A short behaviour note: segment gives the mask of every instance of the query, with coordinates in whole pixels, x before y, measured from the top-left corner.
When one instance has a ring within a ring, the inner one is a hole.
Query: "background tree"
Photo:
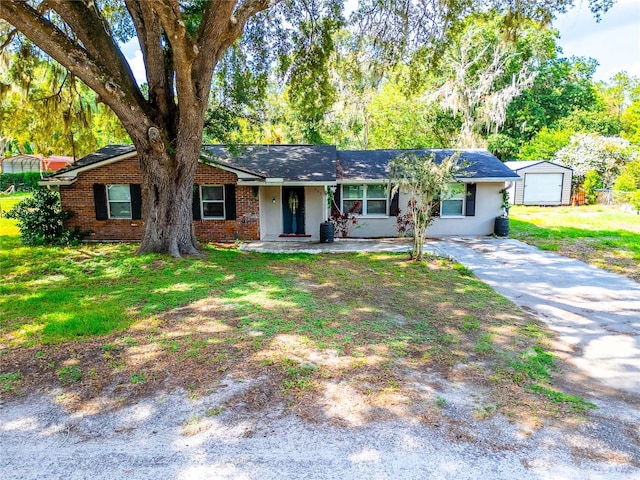
[[[536,75],[534,64],[538,53],[531,47],[538,43],[535,35],[539,27],[534,24],[527,25],[519,33],[523,45],[528,45],[527,49],[518,49],[518,42],[509,42],[505,40],[504,19],[497,14],[468,17],[463,33],[451,43],[444,56],[442,64],[444,84],[434,93],[442,107],[461,117],[461,125],[457,142],[459,147],[475,147],[484,146],[484,142],[479,136],[484,128],[496,134],[506,120],[507,108],[513,99],[520,95],[524,89],[531,85]]]
[[[439,148],[450,147],[455,139],[455,134],[459,128],[459,122],[451,115],[435,103],[427,102],[421,94],[412,94],[403,88],[402,84],[394,79],[384,83],[378,91],[372,97],[366,108],[368,120],[368,148],[422,148],[426,147]]]
[[[398,191],[408,196],[408,209],[406,215],[413,233],[413,246],[411,256],[412,260],[422,260],[424,244],[427,228],[433,221],[433,213],[440,201],[448,198],[451,194],[451,185],[457,181],[455,176],[459,169],[458,155],[453,155],[445,159],[441,163],[437,163],[434,158],[426,158],[411,154],[398,156],[390,162],[390,183],[394,186],[391,195]]]
[[[574,132],[567,129],[550,129],[543,127],[532,140],[521,146],[518,156],[519,160],[547,160],[553,158],[557,152],[568,144]]]
[[[129,135],[138,153],[143,176],[142,186],[144,225],[143,236],[139,252],[164,252],[176,256],[198,253],[191,217],[192,187],[203,136],[203,128],[212,85],[212,73],[229,48],[237,42],[243,50],[253,44],[253,69],[266,70],[274,56],[282,57],[299,45],[307,57],[296,57],[292,65],[313,65],[313,56],[320,53],[316,45],[332,46],[321,32],[341,20],[342,0],[199,0],[195,1],[163,0],[51,0],[41,1],[1,0],[0,17],[86,84],[116,115]],[[411,0],[361,0],[351,20],[357,35],[366,39],[376,64],[384,68],[419,54],[424,58],[433,58],[446,37],[464,17],[476,10],[497,9],[509,12],[508,21],[514,26],[528,18],[548,21],[557,12],[572,4],[572,0],[505,2],[501,0],[434,0],[430,2]],[[148,88],[142,92],[119,46],[134,35],[138,38],[146,71]],[[4,27],[1,41],[4,48],[18,49],[22,38]],[[593,11],[606,10],[612,0],[589,0]],[[294,91],[293,104],[307,109],[307,99],[296,103],[295,96],[309,93]],[[302,81],[306,72],[303,67],[298,69]],[[301,87],[312,88],[313,83],[302,82]],[[325,108],[321,101],[315,107]]]
[[[630,93],[630,104],[621,115],[622,128],[623,132],[623,137],[627,139],[632,143],[636,145],[640,145],[640,82],[636,82],[636,84]]]
[[[570,115],[577,109],[592,110],[597,102],[597,96],[593,78],[597,64],[595,60],[576,57],[566,58],[559,57],[559,48],[556,44],[557,32],[550,30],[547,34],[547,41],[553,40],[553,46],[547,50],[547,58],[538,66],[536,77],[531,87],[523,91],[522,95],[514,99],[507,109],[507,117],[502,132],[516,140],[521,145],[532,140],[534,136],[544,128],[555,129],[559,120]]]
[[[589,172],[594,171],[599,175],[604,188],[611,188],[621,169],[627,161],[631,160],[633,152],[629,147],[629,142],[619,137],[603,137],[598,135],[580,133],[573,136],[567,146],[559,150],[553,157],[553,161],[573,169],[573,184],[581,184]]]
[[[628,162],[622,169],[620,174],[614,184],[613,189],[619,191],[628,193],[623,194],[623,198],[630,203],[635,209],[640,211],[640,159],[636,156],[633,161]]]
[[[76,77],[54,61],[45,58],[27,41],[18,52],[11,54],[7,49],[0,56],[0,85],[5,85],[0,90],[0,137],[6,140],[5,154],[31,153],[46,155],[69,155],[79,159],[105,143],[129,143],[128,136],[113,113],[103,104],[97,102],[96,95]]]

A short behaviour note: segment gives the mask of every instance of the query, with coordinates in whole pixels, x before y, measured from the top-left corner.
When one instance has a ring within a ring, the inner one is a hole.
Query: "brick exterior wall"
[[[62,209],[73,212],[73,216],[65,222],[65,227],[71,229],[78,227],[83,231],[91,232],[86,239],[92,241],[141,241],[144,220],[117,219],[96,220],[96,215],[93,188],[93,184],[142,184],[142,176],[137,157],[133,157],[79,173],[76,182],[69,186],[60,186]],[[197,238],[204,242],[222,242],[239,240],[258,240],[260,235],[259,214],[259,202],[252,187],[236,186],[236,220],[194,220],[194,227]],[[237,175],[209,165],[199,164],[196,171],[195,183],[201,185],[237,184]],[[142,219],[146,216],[143,210]]]

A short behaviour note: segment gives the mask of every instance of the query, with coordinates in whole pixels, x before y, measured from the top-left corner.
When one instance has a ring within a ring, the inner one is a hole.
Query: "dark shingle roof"
[[[132,145],[108,145],[84,157],[77,160],[65,168],[58,170],[54,176],[64,176],[65,173],[87,166],[102,162],[103,161],[130,153],[135,152],[135,147]]]
[[[389,150],[351,151],[338,151],[338,171],[337,176],[338,180],[374,180],[387,179],[389,175],[389,162],[398,156],[404,154],[413,154],[430,158],[432,155],[438,164],[456,152],[460,152],[460,159],[468,163],[467,167],[462,170],[460,177],[476,179],[484,178],[489,179],[494,178],[499,179],[512,178],[516,179],[520,177],[506,166],[496,157],[486,150],[474,149],[463,149],[459,150],[447,149]]]
[[[286,182],[335,182],[336,178],[340,180],[387,180],[389,173],[389,162],[398,155],[411,153],[429,158],[433,155],[436,162],[440,162],[457,151],[468,164],[460,177],[476,179],[498,179],[519,178],[519,176],[488,151],[473,149],[459,150],[445,149],[338,151],[335,146],[289,145],[261,145],[239,146],[232,149],[219,145],[206,145],[202,147],[201,156],[203,160],[264,178],[281,178]],[[50,178],[63,177],[69,172],[128,154],[135,152],[134,145],[109,145],[76,161],[72,164],[60,170]]]
[[[206,159],[237,170],[244,171],[266,178],[281,178],[286,182],[296,181],[313,182],[334,182],[336,178],[336,162],[337,152],[335,146],[287,145],[264,145],[242,146],[236,147],[232,153],[226,146],[212,145],[204,145],[201,155]]]

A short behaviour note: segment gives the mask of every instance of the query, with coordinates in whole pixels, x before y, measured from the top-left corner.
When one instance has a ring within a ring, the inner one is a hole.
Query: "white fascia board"
[[[137,153],[134,149],[134,151],[130,152],[117,156],[106,159],[102,161],[98,162],[78,168],[68,172],[68,175],[73,177],[75,179],[78,173],[94,169],[100,167],[104,166],[126,159],[131,158],[137,155]]]
[[[63,177],[58,179],[54,178],[40,180],[38,183],[39,186],[61,186],[59,185],[66,186],[71,185],[76,182],[77,178],[75,177]]]
[[[522,177],[491,177],[487,178],[459,178],[458,181],[462,183],[493,183],[514,182],[522,181]]]
[[[253,186],[331,186],[337,184],[334,182],[312,181],[269,181],[269,179],[264,180],[260,181],[240,179],[239,177],[238,181],[238,185]],[[275,180],[281,180],[280,178]]]
[[[491,183],[514,182],[518,182],[524,180],[519,176],[517,177],[489,177],[475,178],[461,177],[455,179],[461,183]]]
[[[522,181],[522,177],[483,177],[479,178],[469,177],[456,177],[457,182],[462,183],[496,183],[518,181]],[[352,179],[347,180],[343,179],[336,182],[338,184],[387,184],[391,181],[387,179],[368,180]]]
[[[352,184],[350,185],[357,184],[386,184],[390,183],[390,179],[342,179],[337,181],[334,183],[341,184]]]

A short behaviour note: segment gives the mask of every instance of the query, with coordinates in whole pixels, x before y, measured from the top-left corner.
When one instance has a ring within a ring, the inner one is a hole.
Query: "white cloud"
[[[134,37],[125,44],[121,45],[121,49],[127,60],[131,68],[137,83],[140,85],[147,82],[146,73],[142,54],[139,45],[137,37]]]
[[[583,1],[575,8],[558,18],[554,23],[554,27],[560,31],[561,38],[558,42],[563,51],[563,57],[578,56],[595,58],[600,65],[595,74],[595,80],[608,80],[616,73],[624,70],[631,75],[640,75],[640,3],[636,0],[618,0],[610,11],[603,15],[601,22],[597,23],[588,8],[587,2]]]

